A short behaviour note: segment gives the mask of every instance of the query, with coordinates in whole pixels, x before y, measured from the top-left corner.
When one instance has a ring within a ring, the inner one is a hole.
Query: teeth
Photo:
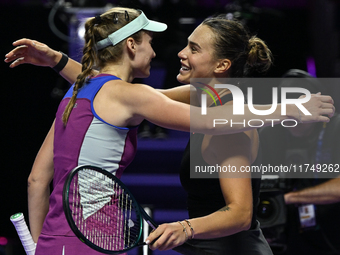
[[[189,68],[182,66],[182,70],[188,71],[189,69]]]

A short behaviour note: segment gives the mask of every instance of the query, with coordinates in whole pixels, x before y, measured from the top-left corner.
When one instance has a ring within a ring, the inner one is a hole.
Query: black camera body
[[[259,203],[257,211],[257,219],[259,220],[262,229],[276,226],[285,224],[287,215],[286,214],[286,207],[284,199],[284,192],[285,186],[283,181],[276,175],[264,175],[262,177],[260,195]]]
[[[287,210],[284,199],[284,195],[286,187],[285,179],[280,179],[279,176],[270,176],[264,175],[262,177],[260,194],[258,207],[257,210],[257,218],[260,223],[261,228],[265,237],[274,253],[279,254],[283,253],[286,249],[286,243],[284,234],[285,226],[287,219]]]

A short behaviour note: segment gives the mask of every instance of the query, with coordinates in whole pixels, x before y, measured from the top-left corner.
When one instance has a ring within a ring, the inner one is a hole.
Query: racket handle
[[[23,213],[16,213],[10,217],[11,222],[12,222],[15,227],[22,244],[27,255],[34,255],[35,253],[36,245],[34,242],[26,224]]]
[[[197,247],[193,246],[188,243],[183,243],[183,244],[172,249],[173,250],[181,254],[188,255],[214,255],[210,253],[205,251],[204,250]]]

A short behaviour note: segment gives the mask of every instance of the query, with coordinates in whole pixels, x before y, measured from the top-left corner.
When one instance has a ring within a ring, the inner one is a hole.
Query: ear
[[[129,53],[133,54],[134,55],[136,51],[136,44],[135,40],[131,37],[129,37],[126,42],[127,48]]]
[[[231,61],[228,59],[221,59],[223,60],[219,60],[216,67],[214,71],[216,73],[220,73],[218,74],[225,73],[231,66]]]

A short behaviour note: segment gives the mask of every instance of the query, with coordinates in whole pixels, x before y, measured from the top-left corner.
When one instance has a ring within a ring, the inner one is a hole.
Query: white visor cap
[[[106,38],[98,42],[97,41],[96,47],[97,45],[97,50],[100,50],[111,45],[115,45],[137,32],[141,30],[145,30],[155,32],[161,32],[166,30],[168,26],[164,23],[159,22],[151,20],[148,19],[145,14],[141,11],[140,10],[141,14],[138,17],[121,28],[108,36],[108,38]]]

